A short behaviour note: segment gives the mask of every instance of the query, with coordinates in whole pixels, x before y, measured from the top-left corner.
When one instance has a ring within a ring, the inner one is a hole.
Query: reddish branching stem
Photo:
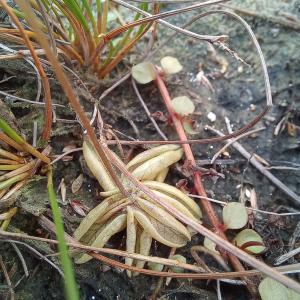
[[[176,115],[173,109],[170,96],[166,86],[162,78],[157,73],[156,83],[158,87],[167,109],[172,120],[180,140],[187,140],[187,137],[183,127],[181,119]],[[222,226],[222,221],[221,223],[213,207],[209,201],[204,199],[200,202],[202,207],[210,221],[213,227],[213,231],[227,241],[227,238],[223,231],[219,230]],[[207,195],[201,180],[201,174],[199,170],[193,174],[193,179],[195,188],[198,194],[203,197],[207,197]],[[186,158],[192,166],[196,167],[196,162],[191,148],[189,144],[183,144],[182,146],[184,150]],[[228,253],[228,257],[231,263],[235,270],[240,271],[244,271],[244,268],[238,258],[232,254]],[[248,287],[250,292],[255,294],[256,293],[254,284],[248,281]]]

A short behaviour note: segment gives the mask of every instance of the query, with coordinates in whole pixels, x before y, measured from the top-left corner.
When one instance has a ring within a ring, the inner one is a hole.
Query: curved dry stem
[[[185,12],[192,11],[196,9],[205,7],[210,5],[219,4],[229,0],[213,0],[195,4],[190,6],[178,9],[172,10],[162,13],[156,15],[152,15],[132,5],[121,0],[112,0],[112,1],[129,9],[139,13],[145,16],[145,18],[125,25],[121,32],[123,32],[129,28],[142,24],[146,22],[155,21],[183,34],[201,40],[207,41],[213,43],[218,41],[222,41],[227,37],[226,35],[216,36],[204,35],[200,35],[190,31],[181,28],[171,24],[161,19]],[[116,34],[118,29],[110,32],[108,36]]]

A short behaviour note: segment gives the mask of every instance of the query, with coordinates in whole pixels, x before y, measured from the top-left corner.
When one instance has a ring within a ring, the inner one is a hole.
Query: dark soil
[[[208,124],[226,133],[225,116],[230,119],[235,129],[244,126],[261,111],[266,103],[263,78],[257,55],[249,37],[241,26],[224,16],[212,16],[194,23],[190,30],[205,34],[229,34],[229,46],[252,67],[241,63],[220,49],[216,49],[217,55],[229,63],[226,75],[216,78],[221,67],[210,56],[208,45],[179,35],[159,51],[154,59],[157,64],[164,55],[176,56],[184,67],[184,71],[168,79],[168,87],[172,97],[186,95],[192,97],[196,107],[195,122],[198,133],[190,138],[212,137],[211,133],[204,131],[204,126]],[[260,17],[245,17],[258,38],[267,63],[272,87],[274,106],[261,124],[267,128],[254,136],[245,138],[240,141],[249,152],[258,154],[273,166],[293,166],[296,170],[273,170],[273,174],[296,193],[300,195],[300,138],[300,103],[299,99],[300,89],[300,35],[298,31]],[[224,174],[224,178],[204,177],[204,183],[209,195],[221,200],[238,200],[241,186],[247,184],[255,189],[259,208],[270,211],[283,212],[294,212],[300,207],[271,183],[234,150],[229,147],[228,152],[233,163],[216,167],[218,172]],[[125,273],[117,269],[111,269],[94,260],[84,265],[76,266],[77,278],[80,287],[81,299],[149,299],[156,285],[157,279],[140,275],[132,279],[128,278]],[[134,93],[129,79],[101,101],[104,122],[128,136],[145,140],[156,140],[160,138],[144,112]],[[15,289],[16,299],[63,299],[63,285],[59,273],[20,244],[19,249],[24,255],[30,275],[22,280]],[[37,223],[37,216],[43,213],[51,218],[50,206],[47,199],[46,180],[40,176],[29,184],[18,199],[19,212],[13,220],[10,230],[21,230],[29,234],[45,236],[46,232]],[[97,183],[87,172],[80,152],[75,152],[72,161],[55,163],[55,187],[63,177],[67,186],[67,201],[76,200],[92,208],[99,202]],[[271,265],[276,258],[289,250],[289,242],[300,219],[296,217],[271,218],[267,215],[259,214],[254,221],[254,228],[264,237],[268,250],[261,258]],[[61,154],[62,148],[71,143],[80,147],[82,139],[82,129],[53,77],[51,84],[54,102],[66,106],[55,110],[58,120],[54,125],[51,143],[53,154]],[[34,74],[24,63],[14,64],[5,64],[0,61],[0,79],[6,76],[16,76],[7,82],[1,84],[1,90],[30,99],[35,99],[36,83]],[[170,286],[163,286],[160,299],[216,299],[215,283],[179,280],[172,279]],[[15,101],[1,96],[3,103],[8,106],[16,118],[8,117],[22,132],[28,141],[32,140],[32,121],[37,120],[39,130],[42,130],[43,108]],[[1,242],[0,253],[9,271],[15,269],[11,279],[15,284],[23,275],[23,269],[15,252],[9,243]],[[151,112],[165,111],[161,97],[153,84],[138,87]],[[281,8],[300,19],[300,4],[296,1],[278,1],[278,7],[262,10],[267,16],[276,15]],[[71,234],[81,219],[70,206],[61,204],[67,233]],[[245,288],[221,284],[223,299],[250,299]],[[195,156],[200,160],[211,158],[222,144],[192,146]],[[112,81],[101,82],[82,74],[84,81],[93,92],[93,96],[97,99],[103,91],[111,85]],[[274,130],[281,119],[288,115],[287,121],[296,126],[296,135],[292,136],[287,127],[274,137]],[[77,92],[86,111],[91,115],[94,106],[82,87],[76,85]],[[195,80],[200,66],[214,88],[214,93]],[[80,173],[84,173],[84,185],[76,195],[71,193],[71,183]],[[166,123],[158,122],[162,130],[170,139],[177,139],[174,129]],[[168,182],[174,183],[184,176],[175,167],[168,177]],[[55,248],[27,242],[44,254],[54,253]],[[165,40],[172,32],[165,29],[159,32],[157,46]],[[124,249],[124,237],[121,235],[109,244]],[[1,272],[0,298],[5,299],[7,288]],[[179,25],[187,22],[188,18],[184,15],[169,20]],[[207,112],[214,112],[218,117],[213,125],[207,118]],[[188,246],[180,251],[193,263]],[[159,247],[153,251],[153,255],[166,254],[167,250]],[[191,244],[201,244],[204,238],[196,236]],[[128,58],[138,61],[138,51]],[[254,2],[249,0],[249,9],[256,10]],[[64,123],[61,119],[75,120],[71,123]],[[298,256],[288,262],[297,262]],[[300,245],[297,238],[295,248]]]

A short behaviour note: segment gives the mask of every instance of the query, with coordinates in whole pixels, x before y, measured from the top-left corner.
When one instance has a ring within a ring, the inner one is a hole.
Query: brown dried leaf
[[[62,202],[65,206],[67,204],[66,199],[66,185],[64,179],[65,178],[62,178],[57,190],[57,192],[60,191],[61,193]]]
[[[80,174],[73,182],[71,186],[71,189],[73,194],[77,193],[80,189],[83,183],[83,174]]]
[[[71,203],[70,204],[74,211],[81,216],[85,217],[86,216],[86,212],[89,210],[88,207],[87,207],[78,201],[74,200],[73,200],[69,202]]]

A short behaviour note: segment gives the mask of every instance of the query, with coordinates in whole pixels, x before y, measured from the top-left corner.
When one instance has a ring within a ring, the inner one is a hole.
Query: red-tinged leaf
[[[70,204],[74,211],[81,216],[85,217],[86,216],[86,212],[90,211],[88,210],[90,209],[86,206],[82,204],[78,201],[77,200],[73,200],[69,202],[71,203]]]
[[[188,180],[186,179],[181,179],[176,183],[176,187],[180,190],[185,193],[191,193],[191,189],[188,186]]]

